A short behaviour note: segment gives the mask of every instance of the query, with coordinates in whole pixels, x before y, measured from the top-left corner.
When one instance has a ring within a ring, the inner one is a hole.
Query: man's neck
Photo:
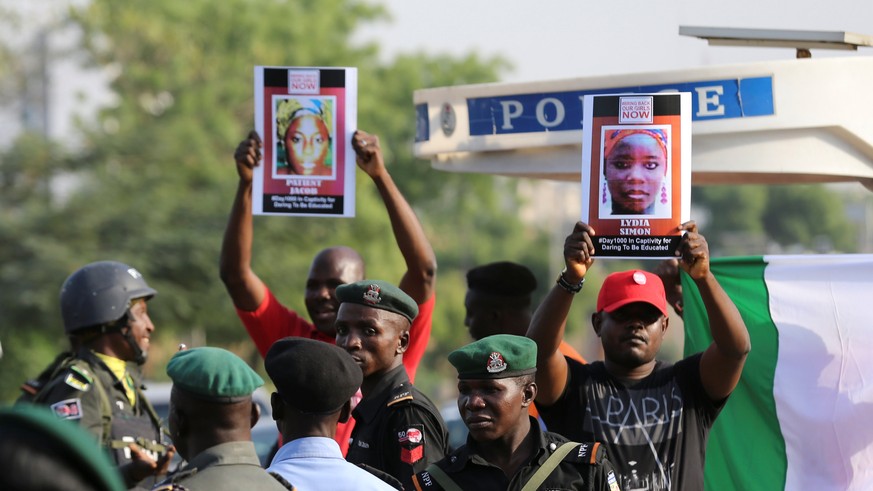
[[[402,356],[397,356],[389,369],[380,372],[371,374],[363,379],[361,387],[362,398],[367,398],[372,392],[383,378],[390,372],[400,366],[402,366]]]
[[[530,419],[525,411],[524,418],[514,428],[512,432],[497,440],[482,442],[476,442],[480,455],[491,464],[501,468],[506,476],[510,478],[516,473],[519,468],[529,461],[534,451],[534,441],[535,433],[531,427]]]
[[[643,379],[652,374],[657,364],[657,360],[653,360],[633,367],[624,366],[609,360],[605,358],[604,363],[607,372],[613,377],[618,379],[627,385],[630,385]]]
[[[287,443],[297,439],[313,437],[322,437],[331,439],[335,438],[338,421],[335,417],[333,419],[325,420],[316,423],[312,423],[305,425],[296,426],[292,424],[286,424],[282,436],[283,442]]]
[[[184,458],[189,461],[208,449],[218,445],[227,443],[252,441],[250,429],[237,428],[239,429],[220,432],[206,432],[198,437],[190,439],[188,447],[190,456]]]

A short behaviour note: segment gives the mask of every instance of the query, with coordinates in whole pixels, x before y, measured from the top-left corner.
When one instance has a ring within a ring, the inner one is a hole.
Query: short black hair
[[[517,296],[530,295],[537,287],[537,281],[531,270],[520,264],[508,261],[499,261],[475,267],[469,270],[466,275],[468,288],[474,290],[493,295],[502,296]]]
[[[527,374],[520,376],[514,378],[516,384],[520,389],[524,389],[527,385],[536,382],[536,374]]]

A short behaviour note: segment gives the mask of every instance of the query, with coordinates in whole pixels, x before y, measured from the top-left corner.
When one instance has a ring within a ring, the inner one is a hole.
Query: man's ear
[[[272,419],[275,421],[284,420],[284,402],[276,391],[271,394],[270,402],[272,413]]]
[[[596,312],[591,315],[591,320],[592,326],[597,336],[600,337],[601,335],[602,313]]]
[[[253,401],[251,403],[251,423],[250,427],[254,427],[260,419],[261,410],[258,404]]]
[[[350,419],[352,411],[351,406],[351,400],[348,400],[343,406],[341,410],[338,422],[341,423],[346,423]]]
[[[534,401],[538,392],[538,388],[535,382],[529,382],[523,389],[523,394],[522,407],[529,407]]]
[[[409,346],[409,328],[404,328],[401,332],[398,341],[398,347],[394,354],[402,354],[406,352]]]
[[[168,417],[174,419],[175,434],[170,435],[171,438],[176,441],[181,441],[187,433],[188,426],[187,415],[181,411],[174,405],[172,403],[170,407],[171,415]]]

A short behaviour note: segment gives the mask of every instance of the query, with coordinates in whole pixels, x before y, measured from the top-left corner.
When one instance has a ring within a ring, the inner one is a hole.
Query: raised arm
[[[398,286],[420,305],[430,298],[434,291],[437,265],[436,257],[420,223],[414,212],[394,182],[385,165],[383,155],[378,136],[359,130],[353,135],[352,144],[357,156],[357,164],[374,182],[386,207],[397,244],[406,263],[407,269],[400,281]]]
[[[261,159],[261,140],[256,131],[251,131],[245,140],[239,144],[234,154],[239,180],[236,194],[225,231],[220,256],[220,276],[236,307],[245,311],[255,311],[266,295],[266,286],[251,269],[251,255],[253,235],[252,208],[252,187],[253,169]]]
[[[567,361],[559,350],[564,335],[566,319],[575,294],[556,284],[547,295],[533,315],[527,336],[537,342],[537,373],[536,378],[538,389],[536,400],[537,404],[548,406],[556,402],[565,389],[567,378]],[[571,285],[580,284],[593,262],[594,247],[590,237],[594,235],[594,230],[582,222],[577,222],[572,233],[566,238],[564,246],[564,256],[566,269],[562,274],[564,281]]]
[[[702,355],[700,373],[703,386],[711,399],[720,400],[728,396],[735,388],[741,375],[744,364],[751,347],[749,333],[738,310],[711,272],[710,267],[708,244],[703,236],[699,234],[695,222],[691,221],[683,224],[679,227],[686,232],[678,251],[680,257],[679,266],[688,273],[697,286],[705,306],[709,321],[713,342]]]

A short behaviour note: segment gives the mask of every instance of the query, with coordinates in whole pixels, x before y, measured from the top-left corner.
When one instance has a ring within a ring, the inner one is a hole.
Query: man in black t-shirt
[[[699,290],[708,314],[713,342],[708,349],[672,365],[655,360],[668,325],[667,303],[663,284],[659,277],[651,273],[635,270],[611,274],[604,282],[597,299],[597,312],[592,315],[593,327],[603,346],[604,361],[583,365],[563,357],[557,348],[562,338],[566,318],[575,293],[581,290],[585,275],[592,264],[594,249],[591,238],[595,233],[586,223],[578,222],[564,245],[565,269],[558,278],[557,283],[534,315],[528,335],[538,343],[537,405],[548,428],[576,441],[596,440],[603,443],[619,475],[621,488],[657,491],[671,489],[703,489],[704,456],[709,429],[739,380],[750,346],[749,334],[737,309],[710,271],[708,245],[693,221],[679,226],[685,233],[678,249],[679,265],[692,279]]]

